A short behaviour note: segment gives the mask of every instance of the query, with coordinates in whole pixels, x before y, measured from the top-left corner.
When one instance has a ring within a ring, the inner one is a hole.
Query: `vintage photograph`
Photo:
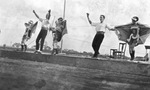
[[[150,9],[150,0],[0,0],[0,90],[150,90]]]

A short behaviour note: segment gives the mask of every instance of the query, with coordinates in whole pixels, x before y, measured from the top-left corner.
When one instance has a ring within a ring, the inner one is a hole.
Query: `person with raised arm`
[[[93,40],[92,45],[94,52],[93,58],[94,57],[95,58],[96,56],[96,59],[99,53],[99,49],[102,42],[104,38],[104,35],[106,31],[106,29],[110,30],[114,30],[114,27],[112,27],[108,26],[105,22],[104,24],[105,16],[104,15],[100,15],[100,22],[95,23],[91,21],[89,17],[89,13],[87,13],[87,18],[89,22],[91,25],[92,26],[94,26],[96,31],[96,34]]]
[[[27,46],[26,42],[30,39],[31,35],[31,29],[33,25],[33,21],[31,20],[27,23],[25,23],[25,25],[26,29],[24,34],[23,35],[21,43],[21,51],[26,51],[27,50]]]
[[[50,19],[51,14],[51,10],[48,10],[48,13],[46,15],[46,19],[43,19],[39,17],[35,11],[34,9],[33,12],[35,15],[39,20],[42,24],[40,33],[38,35],[36,41],[36,49],[35,53],[41,53],[43,51],[43,47],[44,43],[48,30],[51,30],[51,25],[49,21]],[[39,41],[40,41],[40,42],[39,43]]]

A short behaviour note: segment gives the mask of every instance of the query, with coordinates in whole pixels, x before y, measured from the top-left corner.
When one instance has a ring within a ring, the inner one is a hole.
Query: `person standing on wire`
[[[21,51],[26,51],[27,49],[26,41],[28,41],[31,37],[31,29],[33,25],[33,21],[31,20],[27,23],[25,23],[25,25],[26,29],[24,34],[22,38],[21,45]]]
[[[46,15],[46,19],[43,19],[38,16],[34,10],[33,11],[33,12],[35,15],[39,20],[40,21],[42,22],[41,30],[38,36],[37,35],[36,44],[36,49],[35,53],[41,53],[43,51],[43,47],[44,43],[48,30],[52,29],[51,28],[51,26],[49,22],[51,14],[51,10],[50,9]],[[39,42],[40,40],[40,44]],[[39,49],[39,47],[40,47],[40,48]]]
[[[137,16],[134,16],[132,19],[132,24],[133,24],[130,29],[131,29],[131,34],[129,38],[127,40],[129,47],[129,51],[131,58],[131,60],[134,60],[135,56],[135,52],[134,47],[138,45],[139,37],[139,31],[140,29],[137,24],[139,23],[137,23],[139,19]]]
[[[93,58],[94,57],[95,58],[96,57],[97,58],[99,53],[99,49],[102,42],[104,38],[104,36],[106,29],[113,30],[115,29],[111,27],[104,23],[105,17],[104,15],[100,15],[100,22],[96,23],[94,23],[90,20],[89,15],[89,13],[87,13],[87,18],[89,22],[92,26],[96,27],[95,30],[96,30],[96,34],[93,40],[92,45],[94,52]]]

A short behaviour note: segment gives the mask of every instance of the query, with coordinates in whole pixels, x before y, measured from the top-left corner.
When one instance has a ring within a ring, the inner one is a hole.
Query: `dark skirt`
[[[62,32],[58,31],[53,32],[55,33],[54,36],[54,40],[53,38],[54,42],[56,40],[58,42],[60,42],[62,37]]]

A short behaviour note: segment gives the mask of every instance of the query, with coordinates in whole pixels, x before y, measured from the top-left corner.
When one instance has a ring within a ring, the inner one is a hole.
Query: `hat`
[[[33,21],[31,20],[27,23],[32,24],[33,24]]]
[[[137,21],[140,19],[136,16],[135,16],[131,18],[133,19],[131,20]]]
[[[59,18],[57,19],[59,20],[63,20],[63,18],[61,17]]]

